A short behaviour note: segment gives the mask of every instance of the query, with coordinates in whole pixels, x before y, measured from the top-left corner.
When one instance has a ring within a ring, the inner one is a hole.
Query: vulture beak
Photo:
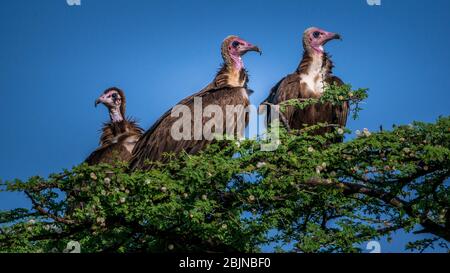
[[[97,105],[103,103],[104,103],[106,98],[105,95],[106,94],[102,94],[100,97],[95,100],[95,107],[99,106]]]
[[[324,38],[324,44],[332,40],[338,40],[342,41],[342,37],[341,35],[337,33],[327,32],[325,37]]]
[[[261,56],[263,52],[262,51],[258,46],[255,46],[251,47],[249,51],[254,51],[260,54],[260,56]]]
[[[256,45],[255,50],[255,51],[259,53],[260,55],[260,57],[263,53],[262,50],[258,47]]]
[[[262,53],[261,49],[257,46],[253,45],[249,43],[249,44],[246,45],[243,49],[241,53],[241,55],[243,55],[248,52],[251,51],[258,52],[261,56],[262,54]]]

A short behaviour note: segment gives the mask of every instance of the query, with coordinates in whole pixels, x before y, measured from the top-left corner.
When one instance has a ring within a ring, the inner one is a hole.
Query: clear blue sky
[[[78,164],[97,146],[101,122],[107,120],[107,109],[93,107],[95,99],[105,88],[116,85],[126,90],[128,102],[128,114],[138,118],[144,128],[148,128],[163,112],[181,99],[199,90],[212,79],[221,62],[220,43],[227,35],[236,34],[261,47],[264,52],[262,57],[252,53],[245,57],[246,66],[251,75],[250,87],[257,92],[250,98],[254,104],[261,102],[267,95],[270,88],[283,76],[295,70],[301,57],[301,36],[304,29],[312,25],[343,34],[344,42],[331,42],[327,47],[336,65],[335,74],[355,87],[370,87],[370,96],[358,121],[349,120],[349,127],[354,130],[366,127],[375,131],[381,125],[388,129],[393,124],[407,124],[414,120],[433,122],[440,115],[449,115],[450,87],[448,62],[450,58],[450,0],[381,0],[381,6],[369,6],[365,0],[328,1],[324,0],[240,0],[158,0],[81,0],[81,6],[68,6],[65,0],[30,1],[26,0],[2,0],[0,10],[0,116],[2,127],[0,138],[0,179],[26,178],[35,175],[44,176]],[[26,204],[22,196],[14,194],[0,194],[0,209],[12,208]],[[401,251],[405,240],[413,235],[398,234],[391,245],[383,241],[382,251]]]

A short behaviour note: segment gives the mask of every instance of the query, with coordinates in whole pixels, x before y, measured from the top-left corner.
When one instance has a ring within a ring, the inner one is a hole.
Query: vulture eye
[[[239,41],[234,41],[232,44],[232,46],[236,48],[237,47],[241,44],[240,43]]]
[[[313,34],[314,38],[319,38],[321,33],[319,31],[315,31]]]
[[[118,96],[117,93],[113,93],[112,96],[113,99],[117,99]]]

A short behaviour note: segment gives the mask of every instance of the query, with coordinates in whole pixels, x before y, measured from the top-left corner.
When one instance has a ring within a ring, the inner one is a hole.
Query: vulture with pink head
[[[120,89],[116,87],[112,87],[107,89],[95,102],[95,106],[101,103],[105,105],[108,109],[110,118],[109,122],[105,123],[102,129],[102,134],[100,138],[100,146],[93,152],[89,156],[89,157],[84,161],[90,165],[96,165],[102,163],[106,163],[111,164],[117,161],[128,162],[132,156],[132,151],[136,143],[143,133],[143,130],[139,127],[135,121],[125,116],[126,112],[126,100],[124,92]]]
[[[247,88],[248,79],[248,75],[241,57],[248,52],[253,51],[261,53],[260,49],[256,46],[236,36],[229,36],[223,41],[221,49],[222,56],[224,63],[212,82],[200,91],[180,101],[176,107],[184,106],[192,115],[188,118],[187,123],[193,127],[197,126],[195,120],[194,102],[201,100],[201,108],[204,112],[210,106],[217,106],[225,116],[227,106],[239,106],[247,107],[249,104],[248,94],[252,92]],[[133,153],[133,158],[130,164],[130,170],[143,169],[143,170],[152,168],[146,162],[165,162],[168,158],[164,157],[164,153],[169,153],[178,154],[183,151],[189,154],[195,154],[202,150],[214,140],[200,136],[195,136],[195,128],[192,128],[190,135],[181,139],[175,138],[171,132],[173,127],[180,118],[171,114],[175,107],[169,110],[157,120],[155,124],[145,133],[135,146]],[[248,117],[247,113],[240,111],[237,115],[237,120],[241,120],[245,119],[245,127],[248,122]],[[212,116],[208,117],[202,116],[199,120],[203,129]],[[237,121],[230,130],[237,133]],[[221,128],[225,128],[225,118],[224,123]],[[213,126],[213,132],[216,127]]]
[[[303,35],[303,39],[304,55],[296,71],[280,80],[272,89],[268,97],[262,104],[277,105],[285,101],[293,99],[299,99],[320,98],[323,93],[326,86],[334,85],[339,86],[343,84],[342,80],[332,74],[333,64],[329,56],[324,50],[325,44],[334,39],[341,39],[340,35],[314,27],[307,29]],[[329,103],[311,105],[303,109],[298,109],[293,106],[288,106],[283,114],[285,123],[292,129],[302,129],[306,125],[314,125],[320,123],[336,124],[342,127],[346,125],[349,108],[348,101],[340,105],[333,105]],[[316,134],[323,134],[332,131],[332,128],[321,128],[314,132]]]
[[[102,132],[100,139],[100,145],[96,150],[91,153],[85,161],[89,165],[97,165],[101,163],[113,164],[117,162],[128,162],[132,157],[132,151],[137,141],[143,133],[143,130],[139,127],[135,121],[125,116],[126,112],[126,100],[124,92],[120,89],[116,87],[110,87],[95,101],[95,106],[101,103],[107,107],[109,112],[110,121],[103,125]],[[79,189],[74,189],[68,193],[67,197],[68,203],[67,214],[73,213],[75,209],[79,209],[84,207],[85,202],[79,199],[75,201],[75,197],[80,195]],[[79,188],[83,187],[88,182],[82,182]]]

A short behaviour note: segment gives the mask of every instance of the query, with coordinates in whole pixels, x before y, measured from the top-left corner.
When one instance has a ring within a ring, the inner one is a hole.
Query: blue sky
[[[31,1],[23,0],[3,0],[0,11],[0,116],[2,127],[0,138],[0,179],[26,178],[35,175],[45,176],[80,163],[97,146],[101,123],[107,120],[107,109],[93,107],[94,101],[103,90],[111,86],[119,86],[127,92],[128,114],[139,119],[143,128],[148,128],[163,112],[183,98],[199,90],[211,81],[221,62],[220,43],[227,35],[236,34],[261,47],[264,55],[248,54],[244,59],[251,76],[250,87],[257,92],[250,98],[255,105],[266,97],[271,87],[282,77],[296,69],[301,57],[301,38],[303,30],[312,25],[343,34],[344,42],[331,42],[326,48],[332,55],[336,65],[335,74],[355,87],[370,87],[370,96],[359,119],[348,123],[349,128],[354,130],[366,127],[376,131],[381,124],[388,129],[394,124],[407,124],[415,120],[433,122],[441,115],[449,115],[450,90],[448,62],[450,57],[450,0],[381,0],[381,6],[369,6],[365,0],[328,1],[324,0],[253,0],[249,1],[229,0],[157,0],[81,0],[81,6],[68,6],[64,0]],[[0,210],[25,205],[21,195],[2,193],[0,197]],[[401,234],[394,236],[393,243],[382,242],[382,251],[401,251],[405,241],[413,235]]]

